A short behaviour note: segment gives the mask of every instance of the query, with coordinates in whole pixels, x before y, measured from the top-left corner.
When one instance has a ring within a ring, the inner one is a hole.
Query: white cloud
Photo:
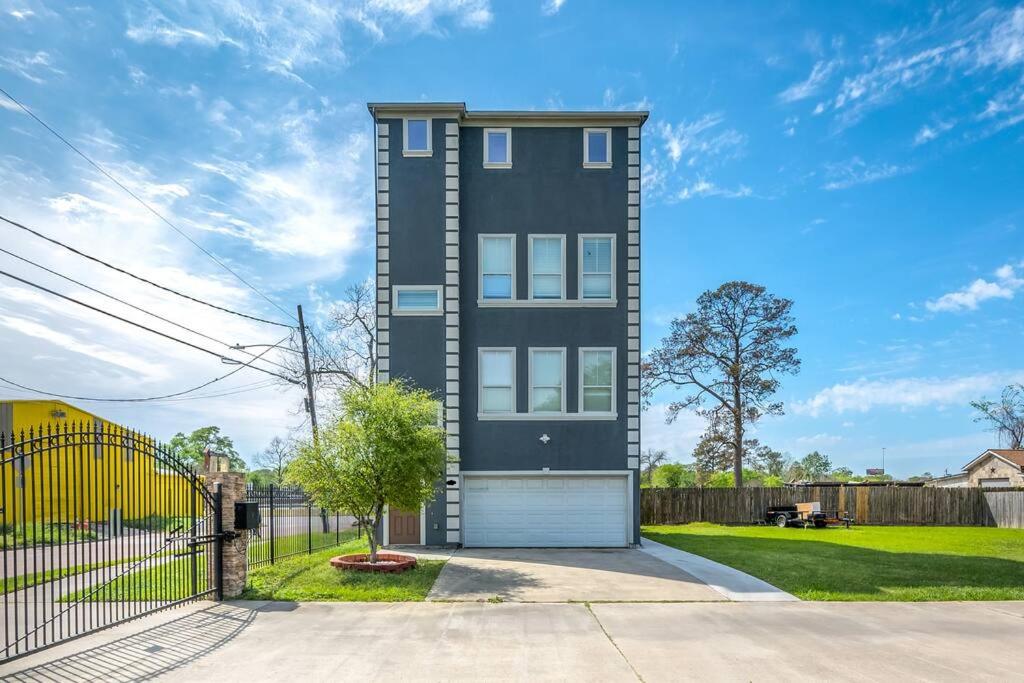
[[[14,18],[19,21],[23,21],[28,19],[34,16],[35,14],[32,10],[26,9],[20,10],[12,10],[7,13]]]
[[[715,197],[730,199],[747,198],[752,196],[752,192],[751,188],[744,185],[740,185],[735,189],[722,188],[713,183],[702,178],[698,178],[695,182],[690,185],[684,187],[677,193],[676,198],[684,201],[689,199]]]
[[[796,102],[814,96],[829,79],[839,65],[838,61],[818,61],[814,65],[807,79],[801,82],[792,85],[777,95],[782,102]]]
[[[1005,264],[995,271],[995,280],[991,281],[979,278],[959,290],[947,293],[935,300],[926,301],[925,305],[928,310],[934,312],[955,312],[967,310],[976,310],[982,302],[992,299],[1012,299],[1016,291],[1024,287],[1024,278],[1018,277],[1015,268],[1012,264]],[[1024,262],[1017,267],[1024,268]]]
[[[916,134],[913,142],[914,146],[918,146],[934,140],[944,133],[952,129],[955,124],[953,121],[940,121],[932,125],[923,125]]]
[[[59,76],[65,72],[54,65],[52,56],[48,52],[40,50],[32,53],[15,49],[0,58],[0,69],[16,74],[36,84],[42,84],[46,82],[46,78],[54,75]]]
[[[731,198],[753,196],[752,189],[742,184],[734,189],[722,188],[707,178],[713,168],[742,154],[747,137],[735,129],[724,127],[724,116],[715,112],[693,120],[684,120],[674,124],[664,121],[653,122],[653,143],[646,155],[643,169],[644,191],[648,197],[665,197],[669,202],[701,197],[726,197]]]
[[[746,137],[734,129],[721,129],[724,118],[721,114],[715,113],[706,115],[694,121],[682,121],[676,124],[660,121],[655,125],[655,133],[661,141],[663,148],[674,166],[681,163],[691,167],[709,158],[737,155],[746,141]]]
[[[541,9],[543,15],[550,16],[558,13],[566,2],[566,0],[545,0]]]
[[[790,404],[794,413],[816,417],[826,411],[838,414],[850,412],[866,412],[875,408],[888,408],[902,410],[926,407],[939,408],[956,405],[966,406],[971,400],[1009,383],[1024,381],[1024,371],[997,372],[957,377],[924,377],[876,380],[859,379],[853,382],[838,384],[820,391],[808,400]]]
[[[817,433],[819,434],[800,436],[795,439],[795,443],[800,446],[810,448],[832,446],[844,440],[842,436],[825,433]]]
[[[846,189],[858,185],[871,183],[901,175],[913,170],[908,166],[901,166],[884,163],[869,165],[860,158],[856,156],[846,162],[831,164],[826,164],[826,173],[829,179],[822,187],[826,190],[835,190]]]

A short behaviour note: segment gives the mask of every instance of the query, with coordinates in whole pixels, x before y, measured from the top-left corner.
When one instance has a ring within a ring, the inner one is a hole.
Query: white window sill
[[[613,308],[618,304],[615,299],[604,300],[594,299],[507,299],[478,299],[478,307],[485,308],[578,308]]]
[[[444,314],[444,312],[440,310],[418,311],[400,310],[392,309],[391,314],[395,316],[440,316]]]
[[[613,421],[618,419],[617,413],[478,413],[477,418],[481,421]]]
[[[612,162],[585,162],[583,165],[584,168],[593,169],[608,169],[612,168]]]
[[[403,157],[428,157],[432,156],[432,150],[407,150],[403,149]]]
[[[512,162],[485,162],[482,166],[486,169],[512,169]]]

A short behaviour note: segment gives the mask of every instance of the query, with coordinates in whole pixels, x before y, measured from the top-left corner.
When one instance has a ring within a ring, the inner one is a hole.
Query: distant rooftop
[[[419,114],[436,116],[448,115],[467,125],[487,125],[494,122],[507,121],[538,125],[573,125],[584,124],[627,125],[642,126],[649,116],[649,112],[644,110],[624,111],[468,111],[464,102],[392,102],[388,103],[367,103],[368,110],[375,119]]]

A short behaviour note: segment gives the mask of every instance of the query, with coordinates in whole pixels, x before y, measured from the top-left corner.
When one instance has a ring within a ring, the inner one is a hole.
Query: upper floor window
[[[530,348],[529,353],[529,377],[530,387],[529,408],[531,413],[565,413],[565,396],[564,392],[565,376],[565,348]]]
[[[564,299],[564,273],[565,269],[564,248],[565,239],[564,235],[530,235],[530,259],[529,263],[530,279],[530,288],[529,299]]]
[[[434,315],[442,313],[441,302],[441,287],[433,285],[396,285],[393,289],[393,300],[394,304],[393,313],[397,315]]]
[[[480,413],[515,413],[515,348],[481,348],[479,352],[479,404],[478,408]]]
[[[611,129],[605,128],[584,128],[584,167],[591,168],[611,168]]]
[[[580,383],[580,393],[579,398],[580,412],[587,413],[614,413],[615,379],[615,348],[581,348],[579,369]]]
[[[511,168],[512,160],[511,137],[512,133],[510,128],[484,128],[484,168]]]
[[[579,244],[580,258],[580,299],[587,300],[609,300],[614,298],[614,235],[581,235]]]
[[[480,235],[480,298],[494,300],[510,300],[515,298],[515,235]]]
[[[432,152],[431,129],[431,118],[405,118],[404,122],[403,141],[403,156],[430,156]]]

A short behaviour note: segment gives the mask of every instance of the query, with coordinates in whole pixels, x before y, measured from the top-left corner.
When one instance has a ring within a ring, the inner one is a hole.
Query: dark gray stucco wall
[[[455,120],[435,118],[431,121],[432,155],[428,157],[407,157],[402,155],[404,130],[402,119],[380,119],[389,126],[389,221],[390,285],[444,285],[445,276],[444,239],[445,222],[444,205],[445,124]],[[443,316],[406,316],[390,315],[390,376],[394,379],[402,379],[434,393],[438,400],[443,400],[445,385],[445,333]],[[438,496],[426,509],[426,542],[431,545],[445,544],[445,508],[443,480],[439,480]]]
[[[461,295],[461,470],[625,470],[627,453],[626,379],[627,129],[612,128],[612,169],[583,169],[583,128],[525,127],[512,129],[512,169],[483,169],[483,128],[463,126],[460,139]],[[617,421],[478,421],[478,348],[490,346],[517,347],[517,412],[528,411],[528,347],[566,346],[566,411],[578,411],[578,348],[585,346],[617,346]],[[577,298],[578,235],[582,233],[616,234],[616,308],[478,308],[478,235],[485,233],[511,233],[516,235],[517,299],[528,297],[528,234],[565,234],[567,299]],[[634,482],[634,538],[639,539],[639,481]],[[547,446],[539,441],[542,433],[551,437]]]

